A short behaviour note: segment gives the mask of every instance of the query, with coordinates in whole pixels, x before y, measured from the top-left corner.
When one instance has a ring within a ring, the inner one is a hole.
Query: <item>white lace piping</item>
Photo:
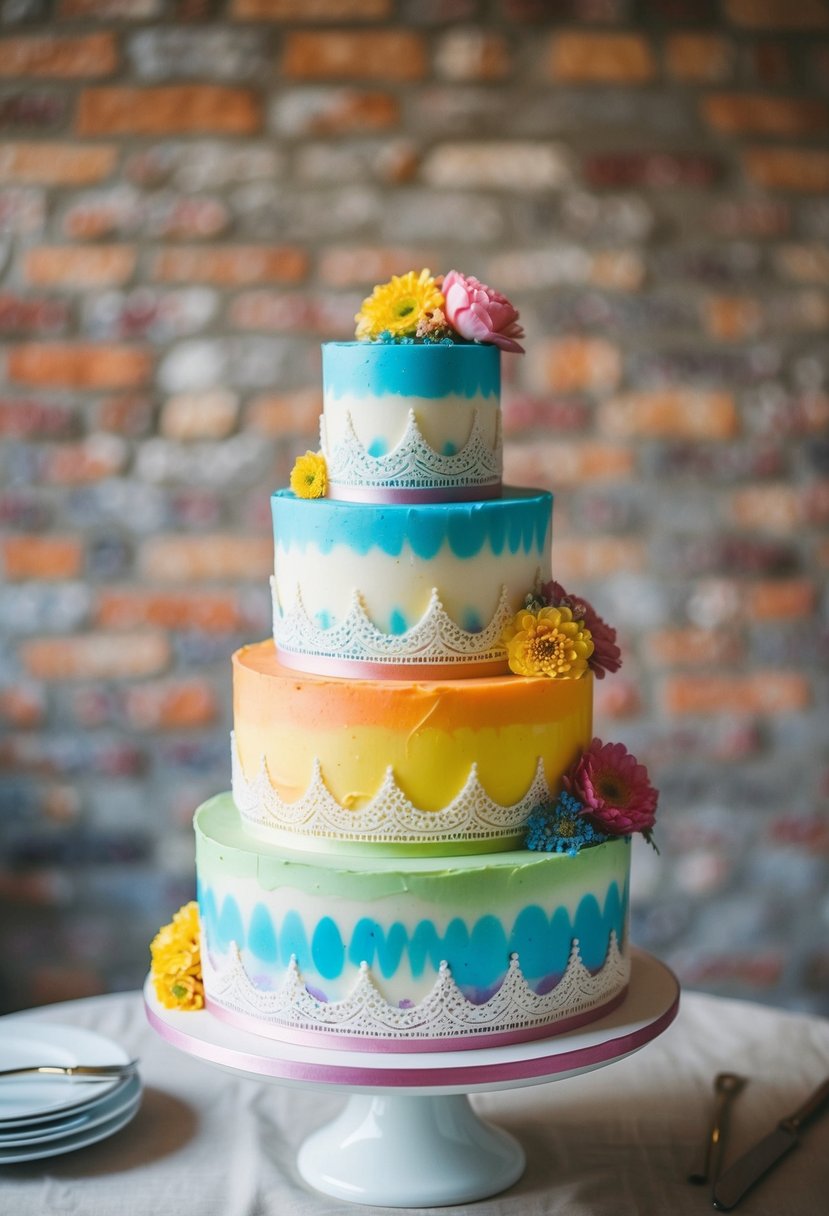
[[[352,992],[342,1001],[326,1002],[310,994],[293,955],[281,987],[272,991],[259,990],[250,980],[235,942],[231,944],[227,964],[219,970],[205,949],[203,963],[206,992],[210,1000],[227,1010],[256,1018],[272,1026],[301,1031],[310,1030],[383,1039],[440,1039],[543,1027],[602,1006],[625,988],[630,976],[630,960],[621,954],[615,932],[611,934],[607,960],[597,974],[591,973],[581,960],[578,938],[573,940],[568,965],[559,983],[548,993],[537,995],[524,978],[517,954],[511,955],[508,972],[500,989],[483,1004],[474,1004],[463,995],[444,961],[431,992],[419,1003],[402,1008],[387,1002],[369,966],[364,962]]]
[[[420,490],[496,485],[500,483],[502,464],[502,439],[499,413],[494,446],[490,446],[484,441],[478,410],[473,411],[473,422],[469,437],[463,447],[452,455],[440,454],[427,443],[419,428],[414,410],[409,410],[406,428],[399,442],[391,452],[378,456],[371,455],[356,435],[351,412],[346,412],[344,438],[329,451],[325,416],[320,419],[321,448],[326,457],[329,481],[335,485]]]
[[[513,615],[506,586],[502,584],[499,600],[491,621],[480,631],[466,631],[450,617],[441,603],[437,588],[432,589],[429,604],[421,619],[410,629],[400,634],[388,634],[379,629],[369,618],[359,590],[353,592],[348,614],[339,624],[325,629],[313,622],[304,605],[299,586],[292,609],[283,614],[276,590],[276,580],[272,576],[273,630],[277,647],[287,652],[351,661],[413,665],[439,663],[467,664],[505,661],[506,649],[500,639],[504,628]]]
[[[319,759],[315,759],[311,780],[304,794],[292,802],[285,801],[272,785],[265,757],[261,757],[258,771],[251,781],[245,777],[235,740],[232,734],[232,791],[235,804],[243,819],[255,827],[276,831],[288,831],[307,837],[326,837],[344,841],[361,841],[379,843],[444,842],[460,838],[472,840],[495,840],[512,836],[520,832],[533,808],[552,799],[541,757],[526,793],[515,804],[503,805],[495,801],[482,785],[474,763],[462,789],[445,808],[434,812],[424,811],[416,807],[398,787],[392,767],[387,767],[382,785],[367,805],[358,809],[344,808],[325,785]]]

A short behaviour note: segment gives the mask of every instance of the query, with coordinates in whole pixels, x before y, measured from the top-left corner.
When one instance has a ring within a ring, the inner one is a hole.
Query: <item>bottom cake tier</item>
[[[630,843],[621,837],[571,855],[522,851],[446,858],[341,857],[292,851],[248,837],[229,793],[204,803],[196,812],[197,873],[206,1005],[214,1015],[268,1037],[362,1049],[435,1050],[514,1042],[561,1032],[600,1017],[623,999],[630,974],[627,933]]]

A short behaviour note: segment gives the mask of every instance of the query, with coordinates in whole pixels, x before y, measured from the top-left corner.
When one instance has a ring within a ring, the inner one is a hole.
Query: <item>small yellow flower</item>
[[[326,494],[327,486],[327,468],[324,456],[320,453],[306,451],[305,455],[297,458],[290,476],[290,486],[295,495],[300,498],[311,499],[322,497]]]
[[[588,671],[588,661],[594,649],[593,637],[581,619],[575,619],[569,606],[545,607],[536,609],[522,608],[506,627],[502,635],[502,641],[507,648],[510,670],[516,674],[528,676],[544,675],[553,678],[579,679]]]
[[[411,271],[402,276],[393,276],[389,282],[375,287],[371,296],[364,300],[360,311],[354,319],[357,323],[356,337],[361,340],[375,339],[386,331],[393,337],[414,336],[423,318],[437,309],[442,309],[445,302],[439,286],[427,268],[419,272]]]
[[[194,900],[180,908],[174,916],[172,922],[162,927],[151,943],[151,976],[157,997],[162,1006],[167,1009],[198,1010],[204,1007],[204,993],[201,964],[198,906]]]

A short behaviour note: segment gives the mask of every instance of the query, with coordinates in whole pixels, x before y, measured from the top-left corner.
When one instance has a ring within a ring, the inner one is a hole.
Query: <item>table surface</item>
[[[525,1176],[506,1193],[470,1206],[432,1209],[437,1212],[491,1216],[679,1216],[712,1211],[708,1190],[687,1184],[686,1175],[704,1139],[712,1109],[712,1078],[719,1070],[738,1070],[751,1079],[734,1107],[726,1164],[802,1101],[829,1072],[829,1020],[684,991],[677,1020],[662,1036],[630,1057],[585,1075],[533,1087],[472,1095],[475,1110],[519,1138],[528,1156]],[[343,1093],[308,1092],[234,1075],[174,1049],[148,1026],[140,992],[56,1004],[0,1020],[0,1031],[23,1017],[90,1028],[115,1039],[139,1059],[146,1088],[141,1110],[130,1125],[110,1139],[72,1154],[0,1169],[0,1215],[63,1216],[325,1216],[381,1210],[331,1199],[309,1189],[297,1174],[296,1157],[304,1138],[343,1107]],[[829,1116],[806,1129],[800,1145],[735,1209],[745,1216],[826,1216],[829,1185]]]

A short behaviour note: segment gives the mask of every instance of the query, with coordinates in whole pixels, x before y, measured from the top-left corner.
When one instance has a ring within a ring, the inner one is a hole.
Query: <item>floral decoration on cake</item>
[[[355,317],[357,339],[384,342],[413,342],[454,344],[460,342],[493,344],[506,351],[524,353],[519,341],[524,337],[517,310],[504,295],[475,278],[455,270],[434,277],[428,269],[392,277],[389,282],[376,286]]]
[[[622,743],[605,743],[595,738],[563,778],[564,788],[554,803],[536,807],[528,819],[526,827],[526,845],[530,850],[574,854],[583,847],[602,843],[614,837],[629,836],[638,831],[655,848],[652,834],[658,800],[658,791],[651,783],[646,766],[638,762]]]
[[[501,640],[506,647],[510,670],[516,675],[574,679],[580,678],[587,672],[594,647],[592,636],[583,619],[576,618],[571,608],[565,604],[557,607],[540,603],[529,596],[527,603],[505,627]]]
[[[317,452],[306,451],[304,455],[297,458],[290,475],[290,488],[298,498],[313,499],[325,496],[327,489],[327,466],[325,458],[321,453]]]
[[[619,670],[622,664],[621,651],[616,642],[616,629],[608,625],[587,600],[571,595],[557,581],[550,581],[541,587],[542,602],[548,605],[569,608],[575,620],[581,620],[589,632],[593,642],[593,650],[589,658],[589,666],[595,677],[602,680],[607,672],[613,673]]]
[[[151,943],[151,978],[157,998],[164,1008],[192,1011],[204,1008],[204,991],[201,960],[198,903],[191,901],[178,910],[170,923],[161,928]]]

